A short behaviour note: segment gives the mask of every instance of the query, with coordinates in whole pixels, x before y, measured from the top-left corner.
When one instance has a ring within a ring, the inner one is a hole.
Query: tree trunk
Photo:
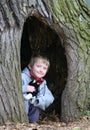
[[[22,30],[20,27],[21,22],[20,21],[20,16],[19,9],[20,11],[19,3],[15,1],[11,0],[13,1],[7,2],[2,0],[1,2],[0,0],[0,51],[1,49],[0,54],[0,124],[2,124],[9,120],[10,121],[17,121],[22,122],[27,120],[25,111],[24,102],[22,97],[21,84],[21,78],[20,59],[20,45]]]
[[[10,121],[17,121],[22,122],[27,120],[24,105],[21,89],[21,80],[20,55],[21,39],[23,27],[25,20],[30,16],[35,16],[42,19],[42,22],[46,22],[50,27],[54,28],[60,37],[65,48],[68,66],[68,74],[67,83],[63,92],[62,97],[62,104],[61,109],[62,107],[61,116],[63,121],[70,121],[74,120],[78,118],[83,114],[85,110],[87,110],[90,103],[89,98],[90,100],[90,69],[89,71],[90,65],[90,50],[89,39],[90,35],[89,30],[89,13],[88,9],[83,0],[75,0],[75,2],[71,1],[65,1],[56,0],[58,1],[51,0],[53,1],[35,0],[31,1],[31,0],[26,1],[22,0],[19,1],[15,0],[5,1],[7,0],[1,0],[0,3],[0,59],[0,124],[2,124],[9,120]],[[53,15],[55,17],[52,17],[52,13]],[[51,13],[50,11],[49,9],[51,9]]]
[[[31,15],[37,14],[37,18],[41,13],[42,16],[47,15],[47,17],[49,16],[48,12],[45,9],[45,8],[41,10],[41,6],[39,2],[40,1],[34,1],[28,0],[30,1],[19,0],[21,1],[13,0],[8,1],[6,0],[1,0],[0,3],[0,124],[2,124],[6,122],[7,121],[13,121],[20,122],[27,121],[27,118],[25,110],[24,103],[22,95],[21,80],[20,55],[21,39],[23,28],[24,23],[26,19],[27,18]],[[41,5],[44,7],[44,4]]]
[[[51,10],[60,26],[62,27],[64,31],[63,39],[64,39],[64,45],[66,52],[67,61],[68,67],[68,74],[67,83],[63,92],[62,97],[62,103],[61,108],[62,112],[61,113],[61,117],[63,121],[72,121],[76,119],[78,119],[83,116],[83,115],[86,110],[90,110],[90,67],[90,27],[89,29],[90,23],[90,18],[89,9],[83,0],[67,1],[63,1],[57,0],[57,2],[55,2],[54,0],[52,1],[53,2],[49,1],[48,5],[50,5]],[[65,38],[64,38],[65,36],[67,37]]]

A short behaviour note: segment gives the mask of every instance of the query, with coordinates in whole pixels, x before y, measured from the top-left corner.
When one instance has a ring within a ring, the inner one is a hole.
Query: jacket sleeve
[[[26,93],[27,91],[27,89],[29,81],[28,76],[24,73],[22,73],[22,93]]]
[[[34,106],[41,108],[43,110],[44,110],[52,104],[54,100],[54,97],[52,93],[47,86],[45,82],[43,89],[42,87],[40,90],[40,92],[39,92],[37,97],[34,103]]]

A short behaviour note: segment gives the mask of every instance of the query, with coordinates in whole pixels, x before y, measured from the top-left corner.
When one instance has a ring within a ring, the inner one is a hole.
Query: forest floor
[[[90,118],[84,117],[83,119],[73,122],[66,123],[62,122],[59,121],[61,120],[56,119],[56,121],[51,119],[51,120],[47,118],[43,119],[42,121],[40,120],[38,124],[23,123],[14,123],[8,122],[4,125],[0,126],[0,130],[90,130]]]
[[[65,123],[60,121],[60,119],[55,114],[53,115],[50,114],[50,115],[45,116],[45,114],[43,118],[40,118],[38,124],[28,123],[18,123],[8,122],[4,125],[2,125],[0,126],[0,130],[90,130],[90,116],[86,116],[84,117],[80,120],[72,122]]]

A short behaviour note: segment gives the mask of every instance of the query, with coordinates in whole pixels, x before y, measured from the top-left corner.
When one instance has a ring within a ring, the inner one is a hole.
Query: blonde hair
[[[30,62],[29,63],[31,67],[33,66],[38,59],[41,59],[43,62],[44,63],[48,66],[48,70],[50,66],[50,62],[48,58],[44,56],[38,55],[36,56],[32,56]]]

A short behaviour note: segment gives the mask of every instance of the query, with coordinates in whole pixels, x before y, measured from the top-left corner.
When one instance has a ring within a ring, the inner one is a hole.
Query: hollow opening
[[[45,113],[43,112],[42,116],[48,115],[48,113],[52,115],[52,113],[54,113],[60,117],[61,109],[61,101],[62,91],[64,90],[66,82],[67,76],[67,63],[65,54],[65,50],[63,46],[62,45],[60,38],[56,32],[55,31],[55,30],[50,28],[50,26],[41,21],[37,18],[34,16],[28,17],[25,23],[23,28],[23,32],[21,42],[21,69],[23,69],[27,65],[32,54],[37,52],[41,53],[44,52],[44,53],[50,60],[50,67],[49,71],[46,76],[45,78],[47,81],[48,86],[49,88],[52,92],[55,98],[55,100],[53,104],[47,109],[46,109]]]

